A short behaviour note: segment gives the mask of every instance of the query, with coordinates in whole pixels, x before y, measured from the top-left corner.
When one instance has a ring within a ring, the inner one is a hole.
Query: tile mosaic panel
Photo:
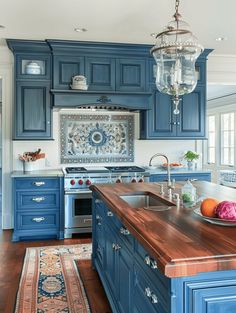
[[[61,155],[61,163],[93,163],[116,162],[134,162],[134,115],[92,114],[60,114],[60,121]]]

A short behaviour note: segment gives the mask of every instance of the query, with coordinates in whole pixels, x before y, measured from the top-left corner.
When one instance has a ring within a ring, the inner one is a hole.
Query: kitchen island
[[[114,313],[162,312],[171,313],[219,313],[223,312],[232,313],[236,312],[236,228],[211,224],[204,220],[193,212],[193,208],[176,207],[173,201],[159,195],[159,183],[145,183],[143,184],[122,184],[91,186],[94,193],[93,228],[93,264],[98,272]],[[198,193],[204,197],[213,197],[222,200],[236,200],[236,190],[207,182],[194,182]],[[169,209],[161,211],[152,211],[131,204],[125,201],[127,195],[146,196],[157,196]],[[181,189],[181,183],[176,183],[176,193]]]

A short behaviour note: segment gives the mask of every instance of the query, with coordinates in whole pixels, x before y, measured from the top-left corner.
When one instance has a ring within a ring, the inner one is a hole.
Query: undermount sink
[[[155,195],[150,193],[134,193],[130,194],[120,195],[120,198],[126,202],[130,206],[134,208],[142,208],[148,210],[158,211],[162,211],[170,209],[176,206],[170,202]]]

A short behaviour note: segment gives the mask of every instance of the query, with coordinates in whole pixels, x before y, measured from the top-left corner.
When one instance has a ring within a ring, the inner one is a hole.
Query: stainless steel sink
[[[134,208],[142,208],[148,210],[158,211],[162,211],[170,209],[174,207],[175,207],[175,205],[168,201],[150,193],[136,193],[132,194],[128,194],[122,195],[119,197],[126,202],[128,203],[128,205]]]

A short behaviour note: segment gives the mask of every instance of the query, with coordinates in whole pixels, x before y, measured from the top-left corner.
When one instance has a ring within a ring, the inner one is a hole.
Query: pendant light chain
[[[180,21],[179,20],[181,16],[179,12],[179,10],[180,0],[176,0],[175,5],[175,12],[174,17],[176,21]]]

